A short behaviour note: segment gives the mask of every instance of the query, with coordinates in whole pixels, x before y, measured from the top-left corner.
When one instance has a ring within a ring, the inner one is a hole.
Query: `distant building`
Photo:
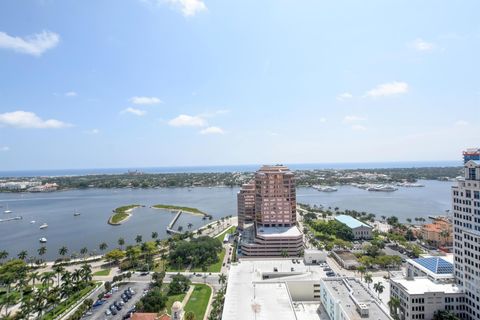
[[[451,283],[446,284],[442,283],[436,283],[427,278],[420,278],[410,279],[403,278],[399,279],[390,279],[390,296],[400,300],[399,314],[401,320],[433,319],[435,312],[446,310],[456,315],[461,319],[465,319],[464,302],[465,297],[461,287]]]
[[[453,229],[451,221],[446,218],[437,218],[430,224],[426,224],[421,227],[420,236],[421,234],[422,239],[433,245],[437,247],[446,246],[451,246],[453,241]]]
[[[244,185],[237,195],[238,207],[239,229],[243,231],[240,236],[240,249],[242,254],[248,256],[262,256],[299,255],[303,248],[303,236],[296,224],[296,194],[294,174],[286,166],[277,165],[275,166],[262,166],[256,173],[253,181]]]
[[[411,279],[419,277],[426,277],[432,281],[436,283],[454,283],[454,273],[453,256],[445,257],[435,257],[425,257],[414,259],[406,259],[407,267],[407,278]]]
[[[372,239],[372,227],[363,222],[352,217],[348,215],[339,215],[335,217],[335,221],[336,220],[346,225],[351,229],[354,235],[354,239],[356,240],[363,239]]]

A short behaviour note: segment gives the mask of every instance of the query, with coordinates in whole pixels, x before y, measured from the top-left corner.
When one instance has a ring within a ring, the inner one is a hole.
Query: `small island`
[[[142,207],[142,205],[134,204],[130,205],[128,205],[119,207],[114,210],[108,221],[108,224],[113,225],[119,225],[126,221],[130,216],[131,216],[132,212],[135,208]]]
[[[183,206],[170,205],[162,204],[155,204],[157,205],[153,205],[152,208],[157,209],[163,209],[171,211],[180,211],[196,215],[208,216],[207,214],[200,210],[196,208],[187,207]]]

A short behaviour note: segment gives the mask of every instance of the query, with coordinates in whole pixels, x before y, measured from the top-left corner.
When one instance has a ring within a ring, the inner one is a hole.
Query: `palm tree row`
[[[0,284],[7,287],[6,299],[1,300],[0,311],[4,310],[6,318],[9,318],[9,310],[10,306],[19,303],[20,307],[14,319],[29,319],[32,315],[39,319],[48,311],[53,310],[61,302],[90,285],[92,280],[92,274],[91,267],[86,263],[82,267],[71,272],[60,266],[54,266],[53,271],[41,273],[36,271],[32,271],[23,260],[17,259],[13,259],[0,266]]]

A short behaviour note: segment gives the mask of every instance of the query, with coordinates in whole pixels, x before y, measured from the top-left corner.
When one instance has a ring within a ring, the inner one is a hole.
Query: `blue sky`
[[[204,165],[270,163],[358,162],[458,160],[464,148],[480,145],[480,49],[480,2],[464,1],[461,6],[451,1],[263,1],[177,0],[73,1],[11,1],[0,2],[0,166],[3,170]]]

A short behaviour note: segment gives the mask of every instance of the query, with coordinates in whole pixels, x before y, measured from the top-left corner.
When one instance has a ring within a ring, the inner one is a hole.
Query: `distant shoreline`
[[[379,169],[426,168],[455,167],[462,167],[462,161],[448,161],[410,161],[388,162],[380,162],[322,163],[284,164],[293,170],[334,170]],[[38,177],[66,177],[96,175],[110,175],[125,174],[133,168],[123,167],[125,168],[96,168],[74,169],[46,169],[18,170],[0,171],[0,178],[15,178]],[[187,166],[165,167],[139,167],[135,169],[148,174],[165,174],[188,173],[218,173],[241,172],[255,172],[262,164],[248,164],[246,165],[229,165],[207,166]]]

